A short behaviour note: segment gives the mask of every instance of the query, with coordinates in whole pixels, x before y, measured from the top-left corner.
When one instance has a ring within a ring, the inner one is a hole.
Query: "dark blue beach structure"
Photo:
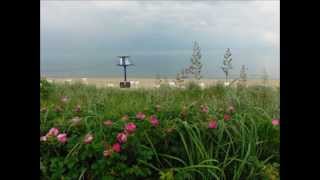
[[[121,66],[124,68],[124,81],[120,82],[120,87],[123,88],[130,88],[130,82],[127,82],[127,66],[129,66],[134,65],[129,61],[129,57],[131,56],[118,56],[120,59],[119,63],[116,65]]]

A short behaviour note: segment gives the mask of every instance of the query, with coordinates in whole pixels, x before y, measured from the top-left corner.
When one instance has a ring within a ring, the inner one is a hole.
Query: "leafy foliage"
[[[164,87],[156,89],[124,89],[104,88],[98,89],[92,86],[87,86],[79,84],[67,84],[61,85],[51,84],[52,87],[46,98],[41,97],[41,107],[47,111],[41,111],[40,135],[44,135],[53,127],[59,128],[60,132],[68,134],[68,141],[64,144],[60,143],[55,137],[40,143],[40,163],[41,179],[162,179],[166,180],[179,179],[279,179],[279,127],[271,125],[271,119],[279,117],[279,89],[273,89],[262,86],[243,88],[233,88],[220,85],[202,89],[195,84],[191,84],[185,89],[175,89]],[[119,153],[113,152],[110,157],[105,157],[103,153],[107,146],[116,143],[117,134],[123,131],[124,126],[130,122],[137,125],[136,131],[128,136],[127,142],[122,145]],[[160,122],[159,126],[153,126],[149,121],[150,115],[156,115]],[[94,135],[91,144],[83,143],[84,136],[90,132]],[[208,129],[208,122],[215,118],[219,124],[216,129]],[[146,116],[145,120],[136,119],[136,112],[143,112]],[[78,125],[72,125],[71,120],[78,116],[81,120]],[[224,120],[224,114],[231,115],[231,120]],[[108,126],[103,123],[107,120],[112,120],[112,125]],[[69,97],[67,102],[60,101],[63,96]],[[234,107],[235,111],[229,112],[230,106]],[[202,111],[202,107],[207,107],[209,111]],[[128,115],[128,120],[123,119],[123,115]],[[81,108],[76,110],[76,106]]]
[[[48,97],[53,90],[52,90],[53,88],[51,84],[45,79],[41,79],[40,82],[40,95],[42,99],[48,98]]]
[[[232,68],[232,63],[231,63],[232,61],[231,54],[232,56],[230,48],[227,48],[224,56],[223,63],[221,67],[226,76],[226,82],[229,82],[229,72]]]
[[[177,77],[176,79],[178,80],[189,77],[189,76],[193,76],[195,79],[199,80],[202,78],[201,73],[202,66],[203,66],[200,60],[201,60],[202,55],[201,54],[201,49],[198,42],[196,41],[194,41],[193,51],[191,59],[191,64],[188,68],[184,69],[179,73],[178,72]]]

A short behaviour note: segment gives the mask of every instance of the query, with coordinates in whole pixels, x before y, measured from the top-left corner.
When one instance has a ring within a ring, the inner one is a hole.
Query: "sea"
[[[115,53],[114,55],[96,56],[92,57],[88,56],[83,57],[53,56],[42,56],[41,61],[41,76],[46,77],[57,77],[61,78],[66,77],[93,77],[97,78],[120,77],[124,77],[124,72],[123,67],[116,65],[119,63],[119,59]],[[127,77],[144,78],[176,78],[178,72],[188,67],[191,63],[190,58],[190,54],[176,56],[172,55],[142,55],[139,54],[130,56],[129,60],[134,65],[127,67]],[[225,77],[224,73],[221,68],[221,64],[222,60],[217,57],[204,57],[201,61],[203,66],[201,72],[202,77],[205,79],[224,79]],[[265,67],[255,63],[253,64],[248,64],[246,72],[248,79],[262,79]],[[269,79],[279,80],[279,72],[274,70],[278,68],[278,64],[272,63],[266,71]],[[240,76],[240,68],[243,63],[234,61],[233,67],[230,71],[230,78],[236,78]]]

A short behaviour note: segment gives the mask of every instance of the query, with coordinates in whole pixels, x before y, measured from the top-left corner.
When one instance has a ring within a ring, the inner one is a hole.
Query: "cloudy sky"
[[[233,1],[141,1],[55,1],[41,1],[41,72],[46,75],[91,76],[122,75],[119,67],[115,66],[118,55],[131,55],[131,59],[137,66],[130,68],[129,75],[136,76],[149,76],[153,77],[157,74],[168,76],[173,76],[183,68],[189,65],[194,40],[198,41],[201,47],[204,76],[212,78],[224,75],[220,67],[226,47],[231,49],[234,67],[232,74],[239,75],[240,67],[244,63],[248,68],[248,74],[254,76],[262,73],[265,67],[271,78],[279,78],[279,25],[279,0],[255,1],[251,0]]]

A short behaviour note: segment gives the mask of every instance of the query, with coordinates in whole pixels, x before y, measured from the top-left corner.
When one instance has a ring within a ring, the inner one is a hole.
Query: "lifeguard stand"
[[[117,56],[120,58],[118,66],[122,66],[124,69],[124,81],[120,82],[120,88],[130,88],[130,83],[131,82],[127,81],[127,66],[129,66],[134,65],[129,61],[129,57],[131,56]]]

